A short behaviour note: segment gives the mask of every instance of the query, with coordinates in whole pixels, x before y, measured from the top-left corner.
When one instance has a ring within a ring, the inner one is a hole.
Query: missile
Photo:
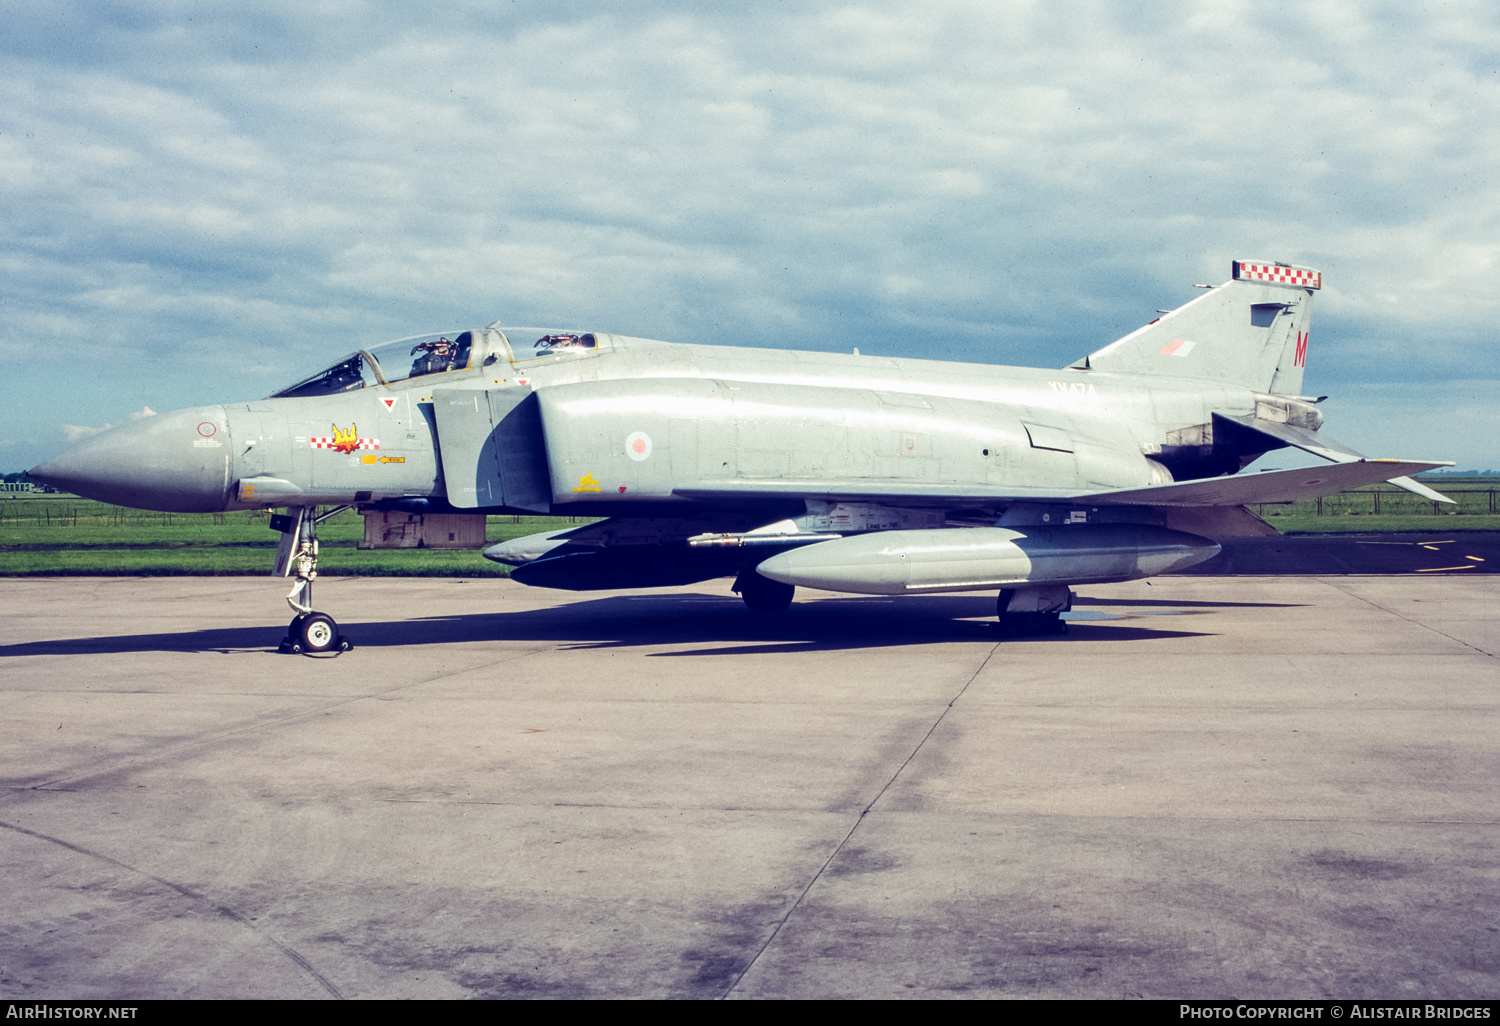
[[[1105,524],[1023,529],[991,528],[876,531],[781,552],[757,565],[759,575],[787,584],[845,592],[891,595],[991,589],[1042,583],[1077,584],[1125,581],[1172,572],[1209,559],[1220,551],[1220,546],[1207,538],[1154,526],[1123,524]]]

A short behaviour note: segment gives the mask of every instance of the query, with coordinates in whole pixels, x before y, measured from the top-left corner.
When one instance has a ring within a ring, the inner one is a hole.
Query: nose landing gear
[[[281,653],[314,655],[350,651],[353,644],[341,636],[337,623],[330,615],[312,610],[311,601],[312,583],[317,575],[316,566],[318,551],[316,524],[350,507],[345,504],[318,517],[315,507],[291,507],[285,516],[273,516],[271,526],[282,533],[275,573],[280,576],[295,576],[295,582],[285,600],[297,612],[278,648]]]

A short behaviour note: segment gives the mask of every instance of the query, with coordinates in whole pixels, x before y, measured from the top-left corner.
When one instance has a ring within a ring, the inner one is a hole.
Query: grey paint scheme
[[[1115,582],[1157,575],[1196,564],[1218,553],[1220,546],[1201,537],[1155,527],[1116,524],[1034,529],[984,528],[876,532],[794,549],[767,559],[756,568],[760,574],[783,583],[858,593],[894,595],[1001,589],[1026,584]]]
[[[438,440],[431,403],[412,390],[377,388],[321,397],[272,399],[223,407],[227,418],[236,427],[235,480],[244,482],[285,481],[298,490],[292,496],[268,496],[262,486],[251,499],[241,500],[236,489],[226,497],[224,509],[258,508],[270,505],[353,502],[362,492],[366,501],[438,494],[445,488],[438,459]],[[344,453],[313,447],[313,439],[331,437],[338,428],[357,428],[358,437],[378,442],[380,448]],[[382,397],[396,399],[390,408],[380,401]],[[367,455],[378,460],[374,465],[363,462]]]
[[[1254,414],[1254,392],[1195,381],[1155,380],[1146,389],[1139,379],[1097,372],[1058,371],[845,355],[675,344],[614,337],[608,349],[539,367],[515,363],[537,395],[551,509],[572,512],[635,501],[680,502],[722,489],[743,496],[762,483],[774,494],[794,490],[809,496],[908,496],[923,501],[980,494],[992,497],[1055,496],[1087,490],[1144,486],[1161,479],[1143,454],[1167,435],[1159,424],[1190,426],[1208,422],[1214,410]],[[445,388],[438,429],[450,418],[464,454],[444,452],[450,502],[460,506],[480,505],[471,496],[505,494],[494,465],[498,454],[515,450],[502,444],[473,445],[473,433],[459,429],[456,411],[463,408],[482,427],[484,400],[464,406]],[[1070,452],[1033,445],[1027,426],[1042,426],[1069,440]],[[651,456],[634,461],[626,451],[626,438],[637,431],[651,438]],[[472,383],[495,405],[495,379]],[[598,481],[598,492],[576,490],[589,474]]]
[[[1313,288],[1234,279],[1065,369],[1049,370],[840,354],[671,343],[600,334],[595,349],[518,353],[497,327],[475,331],[469,368],[318,397],[282,398],[180,411],[100,434],[32,471],[33,476],[96,498],[149,508],[197,511],[420,499],[475,510],[682,518],[700,528],[716,514],[737,532],[755,503],[782,502],[762,523],[786,517],[786,502],[862,502],[943,511],[970,524],[1024,525],[1034,515],[1047,522],[1049,503],[1089,507],[1068,516],[1201,532],[1208,537],[1245,532],[1248,515],[1238,510],[1173,519],[1171,507],[1229,507],[1310,497],[1387,478],[1421,489],[1401,476],[1441,464],[1426,462],[1374,464],[1320,435],[1321,414],[1300,392]],[[1265,451],[1290,443],[1337,463],[1326,471],[1223,477]],[[343,434],[360,447],[344,453],[316,440]],[[1129,508],[1124,517],[1101,515],[1099,507]]]
[[[552,493],[546,477],[545,448],[535,394],[525,386],[509,385],[499,388],[486,389],[434,388],[431,401],[442,446],[442,458],[448,502],[459,508],[504,507],[547,513]]]

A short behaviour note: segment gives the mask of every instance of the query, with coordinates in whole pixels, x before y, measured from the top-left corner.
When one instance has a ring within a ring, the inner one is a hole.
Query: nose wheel
[[[287,635],[283,638],[278,650],[283,653],[296,654],[320,654],[352,650],[352,644],[341,636],[337,623],[331,616],[320,612],[300,613],[289,623]]]
[[[319,517],[314,508],[290,508],[286,517],[272,517],[272,526],[283,532],[276,567],[277,575],[295,577],[295,582],[285,600],[297,612],[278,648],[281,653],[313,655],[344,652],[352,649],[352,643],[342,637],[336,621],[327,614],[313,610],[311,606],[312,581],[317,577],[316,566],[318,551],[315,529],[317,523],[348,507],[341,506]]]

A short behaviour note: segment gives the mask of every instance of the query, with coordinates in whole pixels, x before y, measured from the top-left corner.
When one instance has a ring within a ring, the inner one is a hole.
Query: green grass
[[[279,535],[269,529],[269,512],[249,511],[218,514],[169,514],[130,510],[72,496],[23,494],[0,498],[0,576],[37,575],[256,575],[270,572]],[[1456,506],[1439,505],[1387,485],[1329,496],[1318,502],[1251,507],[1285,534],[1500,530],[1500,478],[1429,479],[1427,483],[1458,501]],[[506,576],[506,567],[484,559],[478,550],[363,550],[356,547],[363,536],[362,517],[350,509],[319,525],[319,574],[387,576]],[[486,539],[490,543],[586,522],[581,519],[533,516],[487,518]]]
[[[1294,513],[1281,515],[1268,515],[1264,518],[1281,533],[1290,535],[1307,534],[1350,534],[1411,532],[1500,531],[1500,516],[1476,515],[1383,515],[1379,516],[1368,515],[1322,516]]]
[[[204,547],[61,550],[14,552],[0,552],[0,576],[177,576],[266,575],[271,572],[274,552],[252,548]],[[478,550],[366,550],[322,547],[318,565],[319,576],[415,576],[506,577],[507,567],[484,559]]]
[[[1500,480],[1487,478],[1429,479],[1423,482],[1456,501],[1452,504],[1437,504],[1406,491],[1388,485],[1372,486],[1307,502],[1250,506],[1283,534],[1500,530]]]
[[[69,496],[50,495],[0,498],[0,575],[220,575],[269,574],[280,535],[269,529],[269,513],[260,510],[217,514],[173,514],[138,511]],[[363,518],[349,509],[319,525],[319,573],[334,576],[507,576],[507,567],[484,559],[478,550],[423,549],[365,550],[356,547],[363,537]],[[494,516],[486,520],[487,544],[586,522],[583,518]]]

